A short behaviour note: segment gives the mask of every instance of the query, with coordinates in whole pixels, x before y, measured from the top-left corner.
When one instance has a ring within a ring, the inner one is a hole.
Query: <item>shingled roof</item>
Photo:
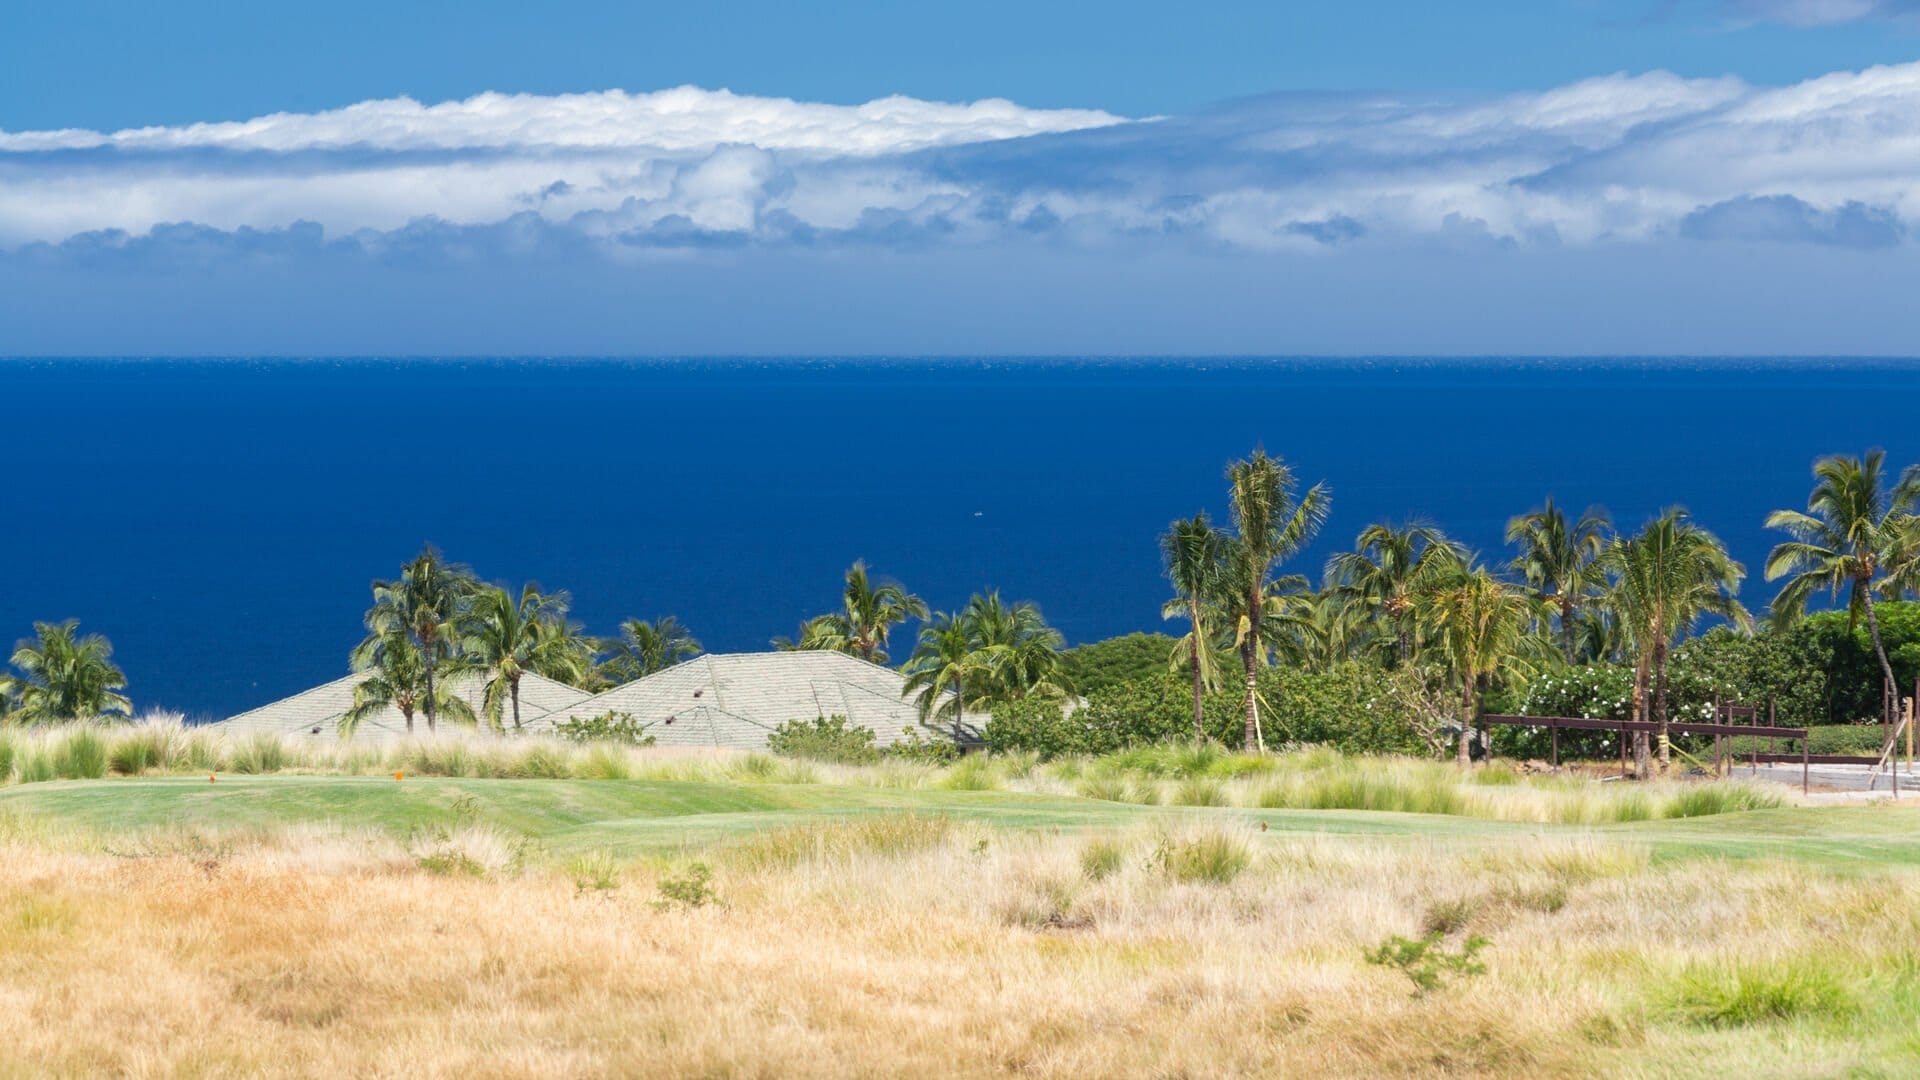
[[[540,731],[567,717],[587,718],[611,711],[630,714],[663,746],[701,746],[747,749],[766,748],[769,735],[782,723],[840,715],[852,725],[874,730],[876,746],[889,746],[919,731],[923,736],[956,734],[950,721],[923,726],[915,703],[905,697],[905,678],[900,672],[833,651],[800,651],[703,655],[658,673],[553,710],[532,727]],[[958,735],[963,743],[979,742],[985,716],[964,716]]]
[[[368,675],[356,673],[239,714],[213,725],[214,729],[237,735],[264,733],[286,736],[297,735],[329,739],[338,737],[339,721],[352,706],[354,690]],[[551,710],[565,708],[590,696],[585,691],[527,672],[520,679],[521,723],[546,716]],[[405,718],[391,705],[357,724],[354,741],[378,742],[407,736]],[[483,715],[484,678],[477,673],[453,675],[450,689],[472,707],[476,715]],[[416,714],[416,734],[426,733],[423,715]]]

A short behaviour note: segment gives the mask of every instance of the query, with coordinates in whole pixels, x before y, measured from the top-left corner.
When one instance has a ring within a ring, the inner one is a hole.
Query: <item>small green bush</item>
[[[683,875],[662,877],[657,886],[661,899],[652,902],[656,910],[665,911],[677,906],[687,909],[697,908],[718,902],[718,897],[711,884],[712,871],[705,863],[691,863]]]
[[[913,729],[908,731],[906,738],[898,740],[884,751],[885,756],[916,764],[935,766],[947,764],[957,759],[961,753],[961,749],[950,734],[931,730]]]
[[[844,715],[816,717],[812,720],[792,720],[780,724],[768,738],[768,747],[774,754],[849,765],[869,764],[878,760],[880,755],[873,745],[875,734],[871,729],[851,725]]]
[[[559,738],[576,743],[611,742],[634,746],[652,746],[655,742],[655,736],[646,732],[645,727],[629,713],[610,710],[606,713],[584,718],[571,716],[552,725],[552,732]]]
[[[1476,936],[1468,938],[1457,952],[1444,948],[1444,934],[1435,930],[1417,941],[1395,935],[1363,955],[1370,964],[1392,967],[1401,971],[1414,984],[1414,996],[1420,996],[1441,988],[1449,977],[1470,977],[1485,973],[1485,964],[1477,959],[1478,953],[1490,943],[1488,939]]]

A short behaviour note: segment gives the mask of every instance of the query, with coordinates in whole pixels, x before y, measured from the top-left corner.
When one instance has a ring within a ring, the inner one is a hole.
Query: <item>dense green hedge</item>
[[[1167,672],[1175,638],[1159,633],[1133,633],[1067,649],[1061,655],[1061,665],[1079,693],[1085,695],[1112,689],[1131,683],[1157,681]]]
[[[1414,678],[1355,663],[1322,674],[1271,668],[1261,673],[1259,684],[1263,730],[1269,744],[1306,743],[1329,745],[1351,753],[1419,753],[1425,750],[1415,724],[1395,706],[1395,680]],[[1032,751],[1048,758],[1065,754],[1099,754],[1193,736],[1191,683],[1165,676],[1113,686],[1088,695],[1085,707],[1065,714],[1058,703],[1027,700],[996,707],[985,732],[989,749]],[[1206,737],[1233,746],[1242,744],[1244,723],[1243,695],[1237,686],[1206,695],[1203,705]]]

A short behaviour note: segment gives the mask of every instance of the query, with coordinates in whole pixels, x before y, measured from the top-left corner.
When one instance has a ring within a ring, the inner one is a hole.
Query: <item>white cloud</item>
[[[1734,79],[1686,79],[1665,72],[1606,76],[1536,93],[1477,99],[1290,96],[1248,101],[1190,116],[1136,122],[1093,111],[1027,109],[1001,100],[958,105],[892,98],[857,106],[820,105],[683,88],[650,94],[488,95],[428,107],[401,98],[315,114],[132,131],[0,133],[0,246],[114,228],[138,235],[163,222],[192,222],[224,230],[319,222],[332,237],[396,230],[422,218],[475,229],[526,216],[613,250],[708,244],[986,244],[1016,234],[1079,247],[1147,243],[1309,251],[1351,243],[1590,244],[1668,236],[1769,239],[1884,246],[1920,211],[1920,63],[1833,74],[1788,87],[1753,87]]]

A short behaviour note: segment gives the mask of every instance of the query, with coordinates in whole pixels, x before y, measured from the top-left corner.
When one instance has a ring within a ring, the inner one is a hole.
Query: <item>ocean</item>
[[[588,360],[16,360],[0,362],[0,451],[10,472],[0,544],[0,639],[26,637],[34,620],[76,619],[111,638],[137,708],[171,707],[197,719],[224,716],[344,674],[372,583],[431,541],[490,580],[569,590],[575,618],[606,634],[625,616],[678,615],[711,651],[754,650],[836,603],[842,571],[857,557],[946,610],[987,586],[1033,602],[1074,644],[1164,625],[1157,536],[1172,519],[1205,509],[1224,519],[1224,465],[1260,445],[1333,490],[1333,513],[1319,541],[1289,569],[1313,574],[1369,521],[1425,517],[1492,559],[1504,559],[1503,523],[1551,495],[1573,510],[1596,503],[1630,526],[1675,503],[1721,535],[1752,572],[1744,599],[1760,608],[1773,591],[1759,580],[1769,510],[1803,505],[1816,456],[1883,446],[1897,465],[1920,461],[1920,364],[1906,362],[1659,360]]]

